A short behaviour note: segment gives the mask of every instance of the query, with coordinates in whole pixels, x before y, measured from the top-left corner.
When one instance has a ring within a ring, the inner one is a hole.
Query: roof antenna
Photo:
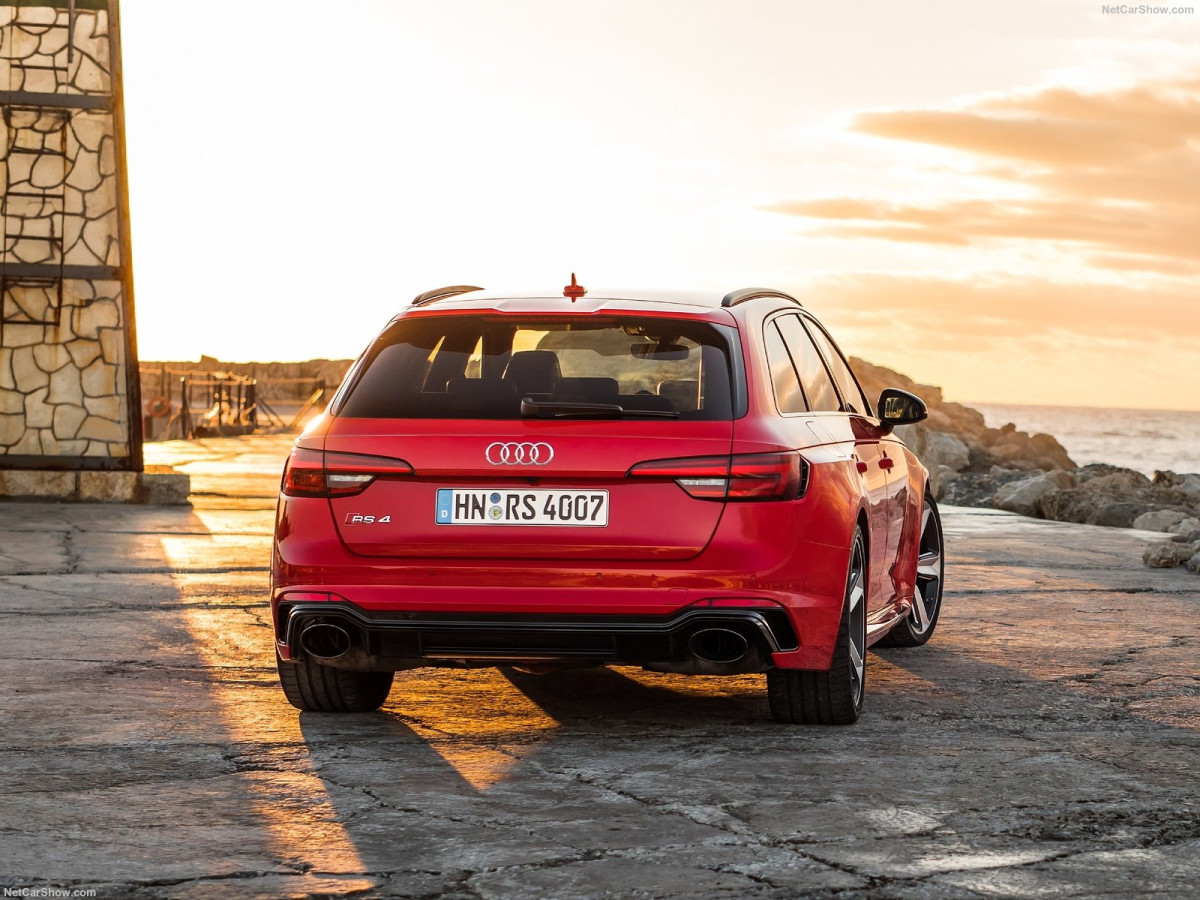
[[[571,279],[571,284],[565,287],[563,293],[565,297],[569,297],[573,303],[580,297],[584,296],[587,292],[585,287],[578,285],[576,278],[576,274],[572,272]]]

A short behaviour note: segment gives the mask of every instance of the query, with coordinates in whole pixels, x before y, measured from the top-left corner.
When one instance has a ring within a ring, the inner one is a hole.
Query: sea
[[[1011,421],[1020,430],[1031,433],[1042,432],[1056,437],[1077,464],[1107,463],[1136,470],[1152,477],[1155,470],[1168,470],[1180,473],[1200,473],[1200,411],[1178,411],[1024,405],[963,402],[980,411],[989,427],[1000,427]]]

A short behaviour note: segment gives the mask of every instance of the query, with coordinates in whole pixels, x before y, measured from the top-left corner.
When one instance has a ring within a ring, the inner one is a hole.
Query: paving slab
[[[382,712],[333,717],[293,710],[277,687],[266,598],[275,491],[290,437],[269,435],[147,445],[148,462],[173,464],[193,478],[192,508],[134,507],[114,504],[0,503],[0,871],[0,887],[89,889],[113,898],[389,897],[404,898],[758,898],[1192,897],[1200,880],[1200,578],[1178,570],[1147,570],[1139,560],[1150,533],[1036,521],[993,511],[946,509],[948,594],[939,631],[928,647],[870,653],[866,715],[851,728],[797,728],[769,721],[762,677],[687,678],[616,667],[539,676],[500,670],[418,670],[400,674]]]

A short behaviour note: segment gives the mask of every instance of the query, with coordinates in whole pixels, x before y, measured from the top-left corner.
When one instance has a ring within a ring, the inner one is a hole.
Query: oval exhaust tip
[[[349,633],[341,626],[329,623],[316,623],[303,630],[299,640],[300,646],[308,655],[320,659],[336,659],[346,654],[352,645]]]
[[[748,640],[739,632],[725,628],[706,628],[694,632],[689,641],[689,652],[702,661],[720,664],[731,664],[740,661],[746,654],[749,648]]]

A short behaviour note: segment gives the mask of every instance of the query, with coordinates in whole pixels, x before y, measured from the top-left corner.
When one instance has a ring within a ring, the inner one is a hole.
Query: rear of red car
[[[369,693],[394,671],[420,666],[626,664],[662,671],[723,674],[828,666],[842,602],[852,511],[835,474],[816,477],[799,449],[746,422],[750,394],[742,333],[729,310],[679,304],[583,299],[490,300],[483,298],[415,307],[393,321],[356,365],[326,414],[298,439],[284,473],[276,526],[272,602],[284,688],[297,691],[295,665],[318,665],[331,692]],[[325,708],[310,688],[306,708]],[[371,681],[347,673],[387,673]]]

